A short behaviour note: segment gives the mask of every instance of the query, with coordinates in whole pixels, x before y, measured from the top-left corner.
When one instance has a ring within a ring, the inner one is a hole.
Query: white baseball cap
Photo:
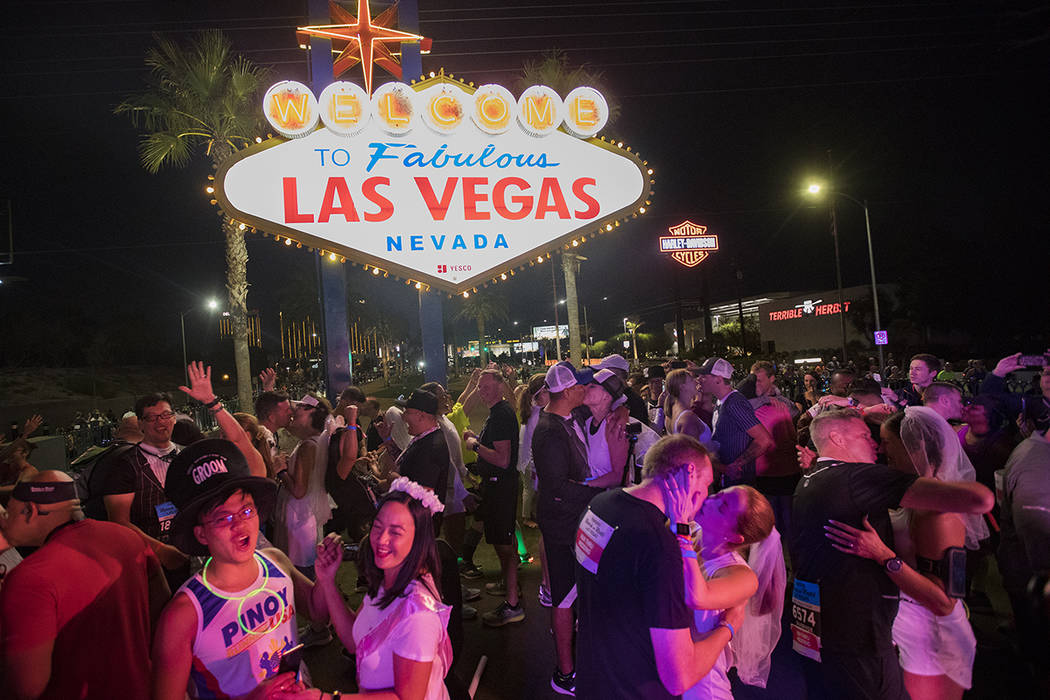
[[[312,407],[317,407],[320,403],[318,399],[314,396],[309,394],[305,394],[300,400],[292,402],[295,406],[306,405]]]
[[[545,379],[545,384],[550,392],[559,393],[578,384],[589,384],[593,378],[593,372],[588,367],[578,371],[570,362],[559,362],[548,369]]]
[[[731,381],[734,371],[733,365],[723,358],[713,357],[708,357],[698,370],[698,374],[705,375],[711,374]]]
[[[621,354],[612,354],[602,359],[600,363],[596,366],[600,369],[615,369],[627,372],[631,369],[628,362]]]

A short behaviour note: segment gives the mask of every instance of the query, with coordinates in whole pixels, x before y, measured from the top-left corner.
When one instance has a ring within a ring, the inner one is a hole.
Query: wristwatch
[[[677,523],[675,527],[676,529],[676,535],[684,536],[689,537],[691,534],[691,529],[689,523]]]
[[[481,446],[480,442],[476,441],[471,447],[472,451],[478,454]]]
[[[882,564],[888,573],[897,573],[903,568],[903,561],[898,557],[894,557],[887,560]]]

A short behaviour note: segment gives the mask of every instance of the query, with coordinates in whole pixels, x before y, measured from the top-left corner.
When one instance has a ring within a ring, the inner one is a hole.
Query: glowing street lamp
[[[185,325],[184,320],[186,315],[194,310],[198,307],[193,307],[180,312],[180,323],[182,346],[183,366],[186,385],[189,386],[187,353],[186,344]],[[219,305],[218,301],[213,298],[206,302],[207,309],[214,311],[218,309]]]
[[[869,211],[866,200],[859,200],[844,192],[828,190],[832,197],[838,195],[862,207],[864,211],[869,263],[874,311],[874,323],[876,332],[882,329],[880,315],[876,275],[871,233]],[[842,287],[834,199],[831,203],[832,210],[832,233],[835,240],[836,270],[838,278],[838,286],[840,309],[842,302]],[[820,183],[810,183],[806,189],[809,196],[819,196],[824,189]],[[840,313],[844,357],[843,362],[847,361],[845,354],[845,324],[844,313]],[[884,369],[883,346],[877,344],[880,370]]]

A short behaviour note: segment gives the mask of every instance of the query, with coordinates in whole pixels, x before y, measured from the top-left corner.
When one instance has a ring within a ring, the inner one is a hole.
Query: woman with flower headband
[[[355,613],[348,609],[335,582],[335,576],[342,561],[342,545],[337,539],[326,540],[319,549],[316,565],[317,582],[328,604],[332,623],[341,641],[356,656],[358,687],[372,699],[423,700],[446,700],[449,696],[443,681],[452,661],[451,647],[446,629],[451,608],[443,604],[435,581],[440,580],[440,567],[433,528],[433,515],[444,510],[441,502],[433,492],[404,477],[393,481],[387,494],[382,498],[369,535],[362,543],[358,564],[368,582],[368,590],[360,609]]]

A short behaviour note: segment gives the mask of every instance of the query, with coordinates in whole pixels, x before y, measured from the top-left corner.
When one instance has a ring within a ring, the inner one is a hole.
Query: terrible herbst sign
[[[317,99],[305,86],[287,80],[270,88],[263,103],[269,121],[282,135],[246,150],[216,175],[217,199],[231,216],[266,231],[458,294],[547,252],[645,210],[652,174],[634,152],[594,137],[608,119],[608,108],[601,94],[590,88],[577,88],[563,99],[549,87],[533,86],[516,99],[498,84],[473,88],[443,75],[414,85],[387,82],[370,98],[355,83],[332,83]]]

